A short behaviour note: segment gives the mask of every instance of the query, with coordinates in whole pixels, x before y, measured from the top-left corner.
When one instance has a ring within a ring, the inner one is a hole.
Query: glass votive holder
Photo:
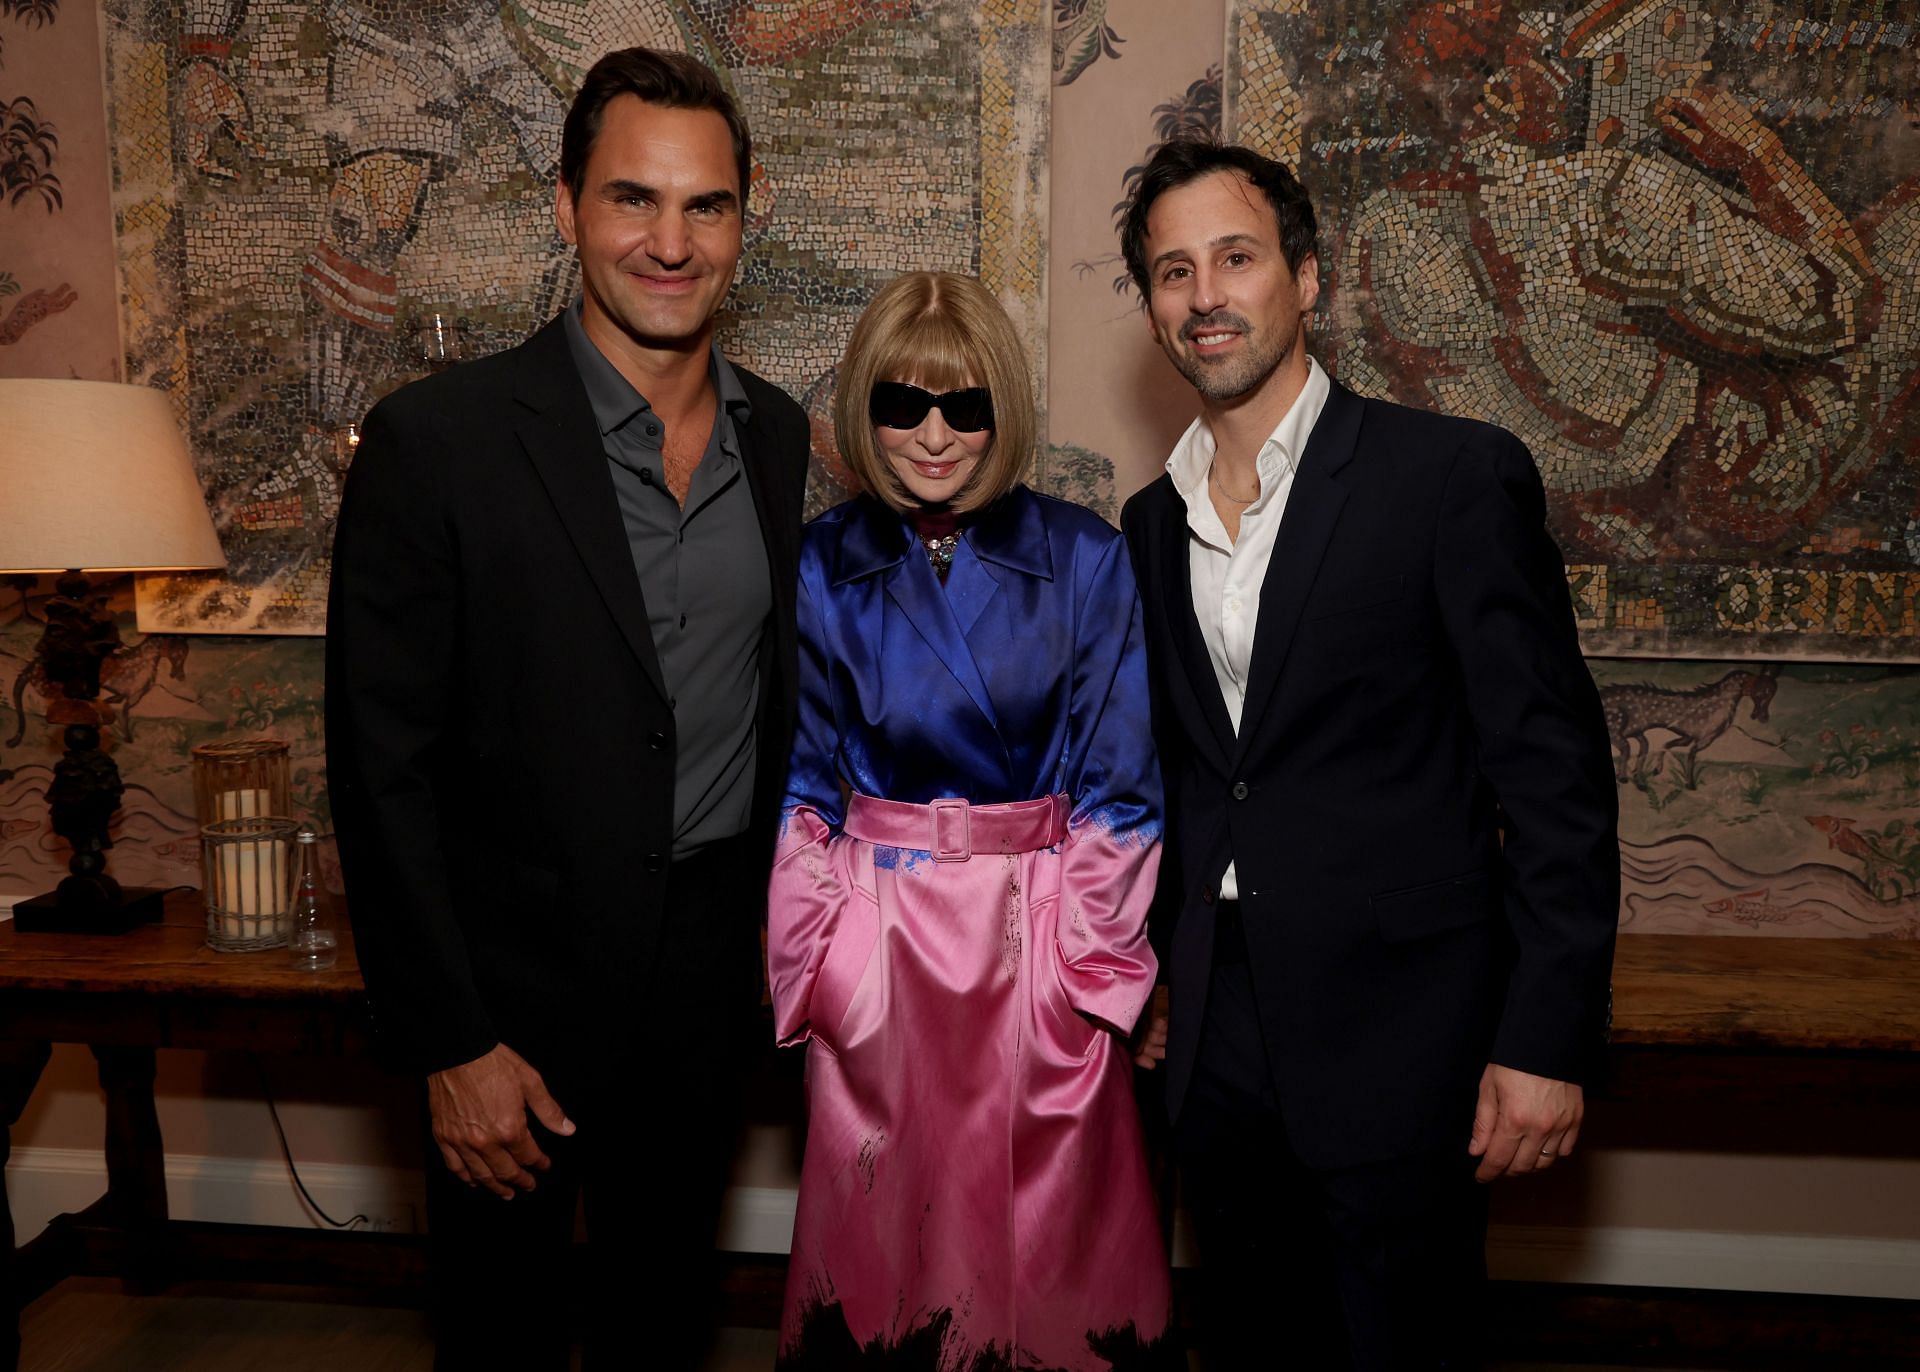
[[[285,817],[289,815],[290,746],[286,741],[269,738],[257,738],[198,745],[191,750],[197,821],[202,828],[223,820],[256,817]]]
[[[338,472],[343,475],[348,472],[363,437],[361,426],[358,422],[351,422],[330,431],[334,463]]]
[[[416,331],[415,338],[418,354],[423,364],[432,372],[457,364],[465,359],[464,329],[453,316],[433,311],[425,316]]]
[[[292,819],[264,816],[221,819],[202,827],[201,840],[208,945],[222,951],[253,951],[286,946],[288,938],[295,869],[292,850],[300,827]]]

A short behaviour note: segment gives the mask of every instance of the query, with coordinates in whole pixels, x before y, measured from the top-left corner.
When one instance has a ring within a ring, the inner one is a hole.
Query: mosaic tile
[[[1350,0],[1306,7],[1295,0],[1236,0],[1229,25],[1229,134],[1297,165],[1321,215],[1323,298],[1314,320],[1317,349],[1338,377],[1363,392],[1502,424],[1528,443],[1545,483],[1589,652],[1920,660],[1920,183],[1911,158],[1920,28],[1892,7],[1791,1],[1766,8],[1692,0],[1601,0],[1565,8],[1490,0]],[[1815,574],[1826,588],[1816,605],[1804,588]]]
[[[1039,360],[1044,297],[1048,13],[1040,0],[913,4],[906,0],[811,0],[806,4],[703,0],[330,0],[316,5],[284,0],[108,0],[110,96],[120,200],[130,374],[176,395],[232,566],[225,576],[142,577],[139,624],[149,631],[320,633],[344,431],[379,397],[429,368],[415,339],[432,314],[456,320],[468,356],[510,347],[573,295],[576,268],[552,227],[552,185],[567,97],[601,51],[639,41],[691,52],[719,68],[754,126],[756,158],[747,255],[730,299],[721,341],[730,353],[799,396],[828,382],[853,321],[876,286],[906,267],[977,272],[1005,299]],[[829,450],[815,484],[821,504],[844,491]]]

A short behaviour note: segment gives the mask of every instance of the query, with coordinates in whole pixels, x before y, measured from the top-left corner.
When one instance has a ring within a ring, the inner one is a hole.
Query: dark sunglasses
[[[875,425],[897,429],[914,429],[922,423],[932,408],[939,408],[948,427],[961,433],[994,429],[991,395],[987,388],[977,387],[948,391],[937,395],[917,386],[884,381],[874,383],[869,400],[869,417]]]

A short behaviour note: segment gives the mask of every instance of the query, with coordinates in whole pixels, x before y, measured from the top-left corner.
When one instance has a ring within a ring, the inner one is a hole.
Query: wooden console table
[[[350,931],[342,926],[336,967],[317,973],[291,970],[282,952],[219,953],[205,945],[205,917],[197,890],[169,894],[162,921],[119,936],[20,934],[10,922],[0,923],[0,1167],[10,1154],[10,1137],[56,1042],[85,1044],[94,1052],[106,1101],[107,1193],[90,1208],[55,1219],[42,1234],[15,1250],[11,1211],[0,1191],[0,1372],[12,1372],[18,1358],[17,1310],[70,1274],[167,1278],[221,1265],[245,1271],[253,1262],[316,1282],[398,1264],[418,1276],[417,1244],[404,1236],[327,1233],[245,1226],[169,1223],[164,1174],[165,1156],[154,1101],[155,1051],[167,1048],[295,1054],[368,1054],[370,1025]]]
[[[1624,934],[1618,940],[1614,973],[1615,1012],[1607,1075],[1594,1094],[1603,1099],[1698,1100],[1789,1107],[1816,1100],[1920,1102],[1920,941]]]
[[[198,892],[169,895],[163,922],[120,936],[23,935],[0,922],[0,1160],[55,1041],[87,1044],[94,1052],[107,1102],[107,1194],[84,1212],[58,1217],[42,1235],[14,1251],[11,1216],[0,1198],[0,1372],[12,1372],[18,1353],[15,1311],[69,1274],[148,1277],[242,1275],[253,1280],[420,1290],[425,1267],[418,1237],[168,1221],[163,1152],[153,1095],[155,1051],[162,1048],[365,1056],[371,1047],[363,987],[349,932],[342,927],[338,964],[325,974],[296,973],[275,954],[220,954],[206,947]],[[1595,1095],[1615,1099],[1715,1099],[1780,1107],[1820,1099],[1920,1100],[1920,942],[1627,935],[1620,939],[1615,972],[1615,1016],[1608,1076]]]

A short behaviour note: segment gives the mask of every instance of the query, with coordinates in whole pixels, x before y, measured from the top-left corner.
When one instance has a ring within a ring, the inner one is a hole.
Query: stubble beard
[[[638,286],[632,294],[623,294],[619,288],[618,267],[603,293],[582,268],[583,283],[594,294],[594,302],[608,321],[634,345],[647,349],[693,349],[710,341],[727,301],[727,290],[723,289],[706,312],[694,317],[691,312],[684,314],[666,301],[645,301],[638,296]]]
[[[1184,350],[1174,353],[1173,360],[1177,368],[1202,397],[1210,401],[1225,402],[1236,400],[1258,389],[1286,361],[1300,336],[1297,328],[1282,335],[1269,335],[1263,342],[1261,334],[1251,331],[1243,332],[1246,345],[1238,355],[1210,361]]]

